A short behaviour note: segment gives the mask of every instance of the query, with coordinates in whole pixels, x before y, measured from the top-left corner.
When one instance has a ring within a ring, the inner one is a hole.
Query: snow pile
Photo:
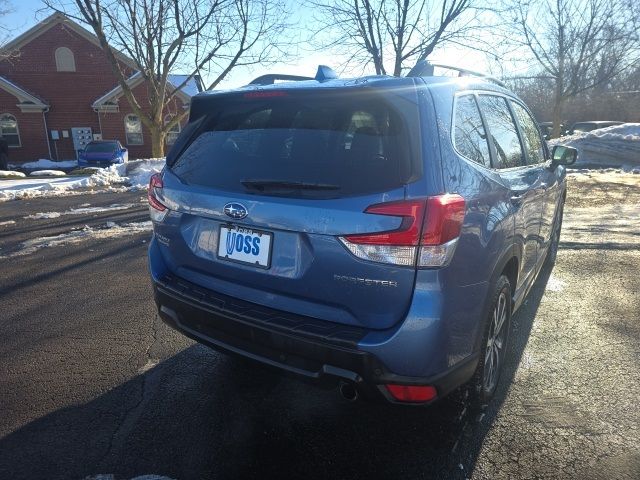
[[[83,180],[81,184],[82,187],[106,187],[114,185],[125,184],[128,180],[126,176],[126,164],[115,164],[108,167],[99,169],[94,173]]]
[[[14,171],[0,170],[0,178],[22,178],[27,176],[23,172]]]
[[[60,170],[56,170],[48,169],[46,170],[37,170],[30,172],[29,176],[49,176],[51,177],[64,176],[67,174],[66,173]]]
[[[154,174],[160,172],[164,167],[165,163],[165,159],[151,159],[142,161],[139,165],[129,173],[128,180],[132,187],[132,188],[145,189],[148,187],[150,177]]]
[[[549,145],[567,145],[578,149],[578,166],[606,166],[622,168],[627,171],[640,171],[640,123],[628,123],[555,139],[549,141]]]
[[[47,159],[42,159],[32,162],[28,162],[23,164],[17,165],[13,165],[26,169],[50,169],[71,168],[76,167],[78,164],[77,160],[55,161]]]
[[[22,243],[16,251],[0,256],[0,259],[10,258],[32,254],[43,248],[48,248],[72,244],[76,244],[89,239],[105,239],[132,235],[151,231],[153,227],[151,221],[127,223],[121,225],[114,222],[107,222],[104,226],[96,227],[85,226],[84,228],[54,236],[46,237],[40,237],[28,240]]]
[[[0,201],[16,199],[39,197],[47,197],[88,193],[94,193],[98,191],[133,191],[146,189],[151,175],[161,171],[165,163],[164,159],[148,159],[134,161],[123,164],[116,164],[109,167],[99,169],[92,175],[73,177],[54,177],[43,179],[29,179],[0,181]]]
[[[127,185],[130,190],[139,190],[147,188],[151,175],[160,172],[165,164],[165,159],[146,159],[129,162],[124,164],[114,164],[109,167],[100,169],[94,174],[85,179],[83,186],[88,187],[99,187],[117,185]]]

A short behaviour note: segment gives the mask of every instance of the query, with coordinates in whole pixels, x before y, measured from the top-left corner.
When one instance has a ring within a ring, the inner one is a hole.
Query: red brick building
[[[151,156],[151,142],[150,133],[131,109],[101,48],[97,37],[67,17],[56,13],[2,47],[10,55],[0,61],[0,133],[10,144],[10,163],[16,163],[46,158],[56,160],[75,159],[77,149],[91,139],[116,139],[129,149],[129,159]],[[129,82],[139,103],[144,106],[147,90],[143,78],[135,72],[135,64],[123,54],[117,53],[122,67],[129,75]],[[199,79],[192,79],[174,98],[165,115],[167,121],[173,114],[189,107],[191,96],[201,90]],[[186,77],[177,75],[171,77],[172,85],[179,86]],[[179,128],[166,139],[168,143],[173,142]]]

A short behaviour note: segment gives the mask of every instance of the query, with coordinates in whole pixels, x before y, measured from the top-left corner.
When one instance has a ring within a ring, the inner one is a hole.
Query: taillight
[[[401,402],[422,403],[432,400],[437,397],[437,391],[435,387],[431,386],[419,386],[397,385],[384,385],[394,399]]]
[[[465,209],[465,200],[455,193],[430,197],[424,200],[412,200],[372,205],[366,209],[365,213],[403,217],[402,222],[398,229],[391,231],[350,235],[340,238],[343,244],[357,257],[377,262],[409,266],[416,265],[420,267],[440,267],[448,264],[454,252],[464,219]]]
[[[158,172],[150,177],[149,185],[147,194],[150,214],[153,221],[161,222],[168,212],[167,207],[158,200],[157,196],[157,189],[163,189],[163,184],[162,177]]]
[[[421,245],[441,245],[459,237],[465,214],[465,202],[463,198],[456,194],[448,194],[444,195],[429,197],[426,202],[426,214],[423,227]]]

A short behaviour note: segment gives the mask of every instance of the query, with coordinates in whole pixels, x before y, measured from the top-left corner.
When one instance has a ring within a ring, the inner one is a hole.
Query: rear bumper
[[[358,345],[370,332],[365,329],[326,322],[306,317],[296,316],[222,295],[202,288],[168,273],[159,278],[153,278],[155,299],[161,320],[185,335],[199,342],[227,353],[236,354],[276,367],[325,385],[333,385],[342,380],[356,384],[361,393],[370,398],[383,399],[394,403],[383,384],[435,385],[440,399],[465,382],[472,376],[477,364],[477,356],[472,356],[441,373],[427,377],[405,376],[391,372],[379,357],[364,350]]]
[[[123,159],[118,157],[119,158],[104,160],[80,159],[78,161],[78,167],[108,167],[115,164],[119,164],[123,163]]]

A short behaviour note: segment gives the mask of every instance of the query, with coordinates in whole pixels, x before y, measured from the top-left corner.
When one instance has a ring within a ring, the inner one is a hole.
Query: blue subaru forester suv
[[[425,62],[403,78],[376,76],[339,80],[331,70],[320,66],[316,78],[277,83],[278,76],[266,76],[241,89],[201,93],[193,98],[189,122],[169,154],[164,171],[151,178],[148,194],[154,233],[149,250],[150,270],[159,314],[170,326],[198,341],[225,352],[238,354],[324,383],[340,384],[343,395],[354,400],[358,395],[399,403],[427,405],[465,384],[484,403],[494,394],[504,360],[512,314],[522,303],[545,261],[552,266],[558,245],[566,191],[565,166],[575,162],[576,150],[557,146],[551,155],[529,110],[514,94],[488,78],[433,76],[431,66]]]

